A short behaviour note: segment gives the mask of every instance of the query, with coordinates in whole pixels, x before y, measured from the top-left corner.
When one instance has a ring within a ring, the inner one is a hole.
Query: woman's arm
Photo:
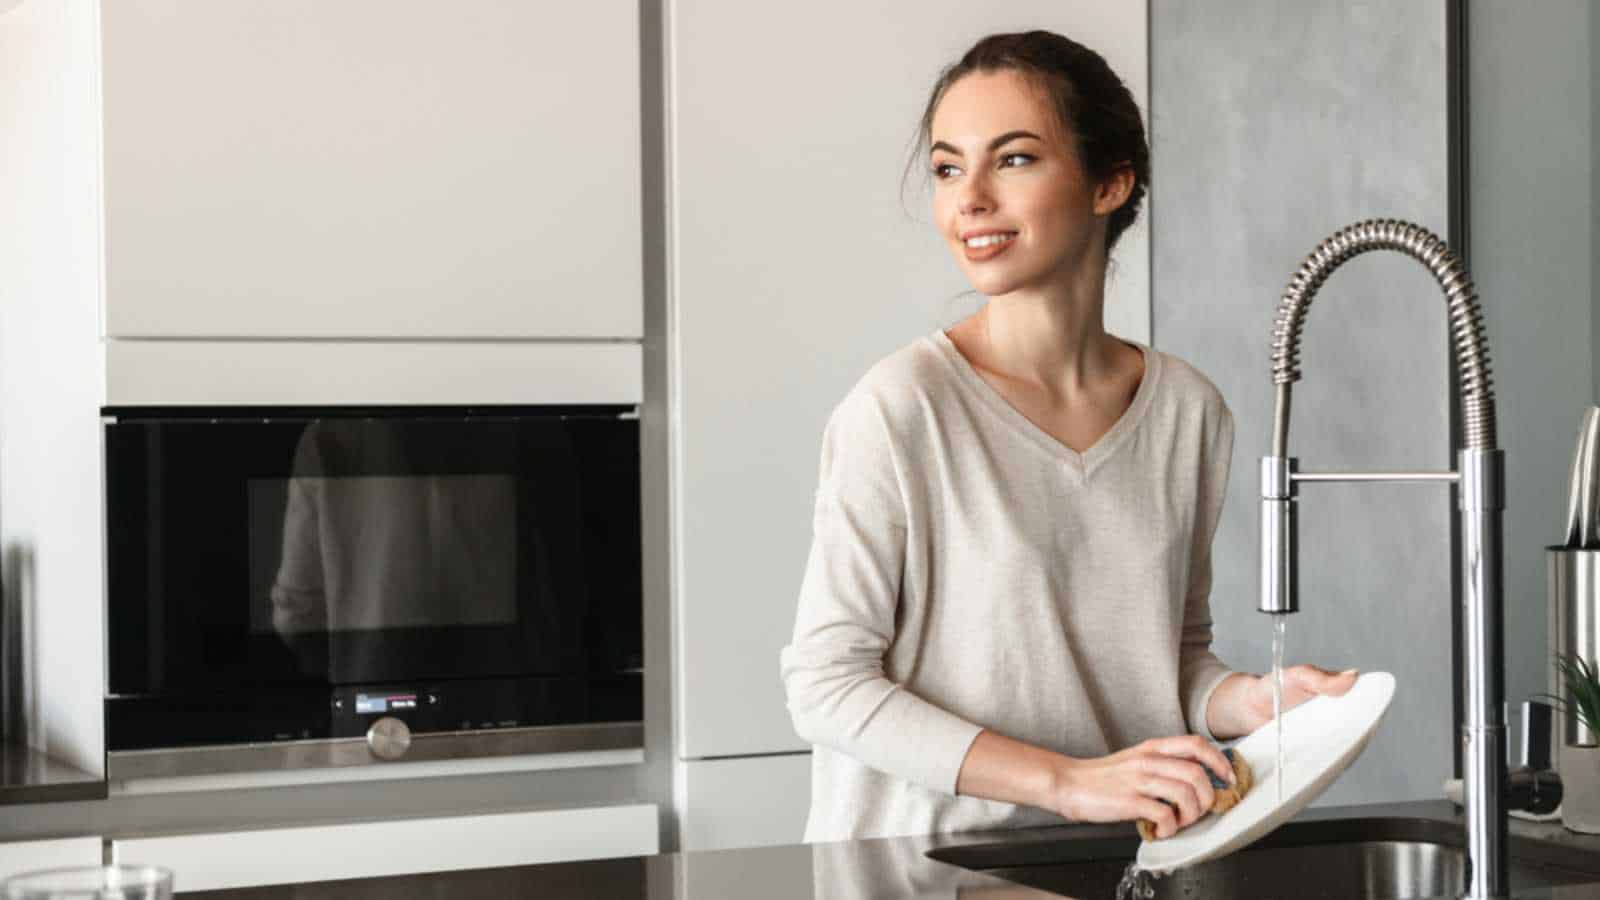
[[[880,402],[868,394],[853,392],[835,410],[824,433],[818,486],[813,514],[813,538],[800,591],[792,642],[783,649],[780,661],[790,714],[797,733],[806,741],[842,752],[866,765],[947,795],[954,793],[961,762],[982,727],[903,689],[886,675],[884,659],[896,637],[907,541],[906,513],[896,473],[896,449]]]
[[[961,762],[981,727],[904,689],[885,675],[884,657],[894,638],[906,528],[886,520],[877,512],[856,508],[823,491],[817,499],[813,542],[802,585],[793,638],[779,658],[790,712],[797,733],[808,742],[835,749],[873,767],[945,794],[953,794]]]
[[[1050,809],[1068,819],[1083,822],[1115,822],[1144,818],[1156,823],[1158,837],[1167,837],[1210,812],[1215,794],[1205,769],[1216,772],[1231,784],[1234,780],[1232,765],[1213,743],[1192,735],[1150,740],[1103,758],[1075,759],[985,730],[974,741],[962,765],[957,784],[958,794]]]

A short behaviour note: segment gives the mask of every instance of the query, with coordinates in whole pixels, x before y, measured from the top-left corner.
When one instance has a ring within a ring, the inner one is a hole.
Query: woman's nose
[[[969,215],[988,212],[992,211],[992,199],[986,179],[980,174],[974,174],[964,181],[958,201],[959,211],[964,215]]]

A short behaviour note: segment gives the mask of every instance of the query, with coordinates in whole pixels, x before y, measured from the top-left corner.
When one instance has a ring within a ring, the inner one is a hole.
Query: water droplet
[[[1116,900],[1151,900],[1155,894],[1154,882],[1164,874],[1140,869],[1135,861],[1125,869],[1116,891]]]

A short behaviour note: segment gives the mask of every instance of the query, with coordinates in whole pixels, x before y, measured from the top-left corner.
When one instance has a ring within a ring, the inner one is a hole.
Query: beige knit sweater
[[[1210,380],[1184,361],[1144,346],[1145,374],[1129,409],[1098,442],[1081,454],[1061,444],[1007,403],[938,330],[875,365],[834,410],[824,433],[810,553],[801,588],[793,640],[780,654],[789,707],[798,734],[815,745],[808,841],[1061,823],[1062,818],[1040,809],[954,795],[959,770],[970,744],[983,728],[1075,757],[1102,756],[1146,739],[1192,732],[1210,737],[1203,714],[1211,693],[1231,670],[1211,653],[1210,548],[1225,494],[1233,440],[1232,414]]]

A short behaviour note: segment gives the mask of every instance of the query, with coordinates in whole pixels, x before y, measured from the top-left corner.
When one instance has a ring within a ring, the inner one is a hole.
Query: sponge
[[[1210,812],[1217,814],[1224,813],[1238,804],[1253,785],[1253,772],[1247,761],[1231,748],[1223,748],[1222,752],[1230,760],[1237,782],[1231,786],[1214,773],[1207,770],[1214,792],[1214,799]],[[1156,841],[1156,823],[1146,819],[1140,819],[1136,824],[1139,835],[1146,841]]]

